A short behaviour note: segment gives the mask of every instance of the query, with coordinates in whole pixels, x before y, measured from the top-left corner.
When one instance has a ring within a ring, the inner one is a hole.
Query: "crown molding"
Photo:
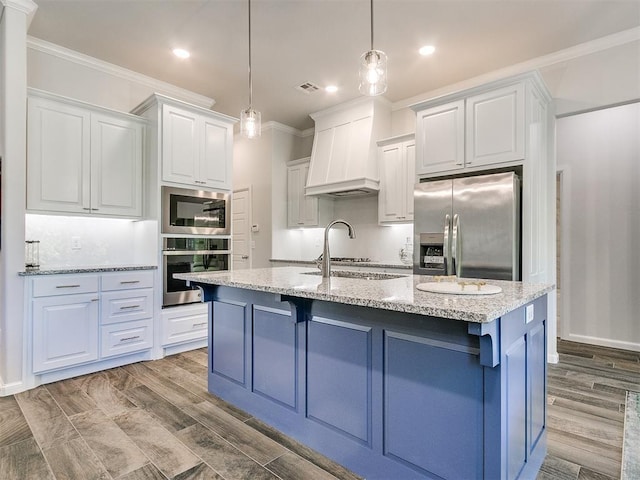
[[[549,54],[516,64],[475,77],[396,102],[392,106],[393,112],[422,102],[454,92],[464,90],[498,80],[567,61],[629,43],[640,41],[640,26],[626,30]]]
[[[159,91],[189,103],[209,109],[215,104],[215,100],[209,97],[198,94],[182,88],[127,69],[63,47],[28,35],[27,40],[27,48],[54,56],[119,78],[147,86],[155,92]]]
[[[303,131],[301,131],[293,127],[274,121],[270,121],[264,123],[262,127],[263,130],[277,130],[281,132],[290,134],[299,137],[305,136]],[[313,129],[312,132],[313,135]]]
[[[23,13],[27,16],[27,28],[29,27],[35,15],[38,5],[34,1],[30,0],[0,0],[0,5],[4,8],[10,8],[14,9]],[[2,9],[0,9],[0,19],[2,16]]]

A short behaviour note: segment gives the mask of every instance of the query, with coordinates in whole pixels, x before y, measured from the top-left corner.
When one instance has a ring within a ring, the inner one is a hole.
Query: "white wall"
[[[626,105],[557,119],[557,153],[558,167],[562,172],[562,248],[562,337],[571,340],[636,350],[640,352],[640,323],[637,316],[640,311],[640,249],[640,103]]]

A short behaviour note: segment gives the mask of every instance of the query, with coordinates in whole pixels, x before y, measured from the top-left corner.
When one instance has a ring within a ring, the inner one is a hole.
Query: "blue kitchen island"
[[[463,295],[430,293],[417,290],[416,285],[431,281],[432,277],[409,275],[375,278],[322,278],[314,268],[282,267],[215,273],[175,274],[204,289],[204,300],[212,302],[209,336],[209,391],[368,479],[502,479],[535,478],[546,453],[546,296],[554,286],[500,281],[486,281],[503,291],[492,295]]]

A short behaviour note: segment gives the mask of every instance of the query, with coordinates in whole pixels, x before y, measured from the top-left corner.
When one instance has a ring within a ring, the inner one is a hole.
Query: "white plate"
[[[468,284],[464,287],[456,282],[429,282],[416,285],[417,290],[435,293],[439,293],[463,295],[487,295],[496,294],[502,292],[502,288],[498,286],[489,284],[482,285],[479,290],[476,285]]]

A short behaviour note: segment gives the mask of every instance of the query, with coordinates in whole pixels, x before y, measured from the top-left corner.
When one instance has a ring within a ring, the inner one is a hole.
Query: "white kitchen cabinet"
[[[232,171],[233,125],[237,119],[160,95],[155,93],[132,111],[149,119],[158,127],[154,135],[158,142],[158,153],[161,166],[161,179],[163,183],[227,191],[231,190]]]
[[[123,355],[152,349],[153,343],[153,282],[153,271],[135,271],[95,274],[61,275],[49,275],[33,278],[30,293],[33,345],[33,373],[43,373],[93,363]]]
[[[415,165],[415,142],[413,134],[379,141],[378,153],[380,172],[380,191],[378,196],[379,218],[379,224],[404,223],[413,222],[413,209],[414,201],[413,196],[414,186],[416,182]]]
[[[464,100],[460,100],[417,111],[416,126],[417,144],[419,153],[416,159],[416,173],[420,175],[448,171],[454,171],[464,168],[464,141],[465,117]]]
[[[521,160],[525,158],[524,144],[525,134],[525,91],[523,81],[518,83],[484,93],[472,96],[466,99],[466,151],[465,166],[481,166]]]
[[[199,340],[206,339],[208,332],[209,310],[209,303],[198,303],[194,304],[163,309],[161,315],[162,321],[161,344],[166,347],[177,344]]]
[[[330,221],[333,210],[333,204],[330,199],[305,195],[305,188],[307,181],[309,169],[309,163],[310,157],[304,158],[288,162],[287,167],[287,224],[288,228],[312,227],[323,226]]]
[[[526,138],[525,102],[528,91],[529,79],[522,77],[497,82],[421,103],[412,107],[416,112],[416,136],[417,148],[416,173],[420,176],[435,176],[445,174],[455,174],[483,168],[523,164],[526,154],[525,142]]]
[[[123,217],[140,217],[142,213],[142,188],[144,120],[131,115],[108,110],[30,89],[28,104],[27,209],[33,211],[58,212],[84,215],[88,214]]]
[[[98,349],[99,301],[97,276],[78,277],[70,275],[34,279],[32,309],[33,347],[33,369],[35,373],[67,367],[97,360],[99,354]],[[73,293],[90,289],[93,284],[95,291],[88,293]]]

